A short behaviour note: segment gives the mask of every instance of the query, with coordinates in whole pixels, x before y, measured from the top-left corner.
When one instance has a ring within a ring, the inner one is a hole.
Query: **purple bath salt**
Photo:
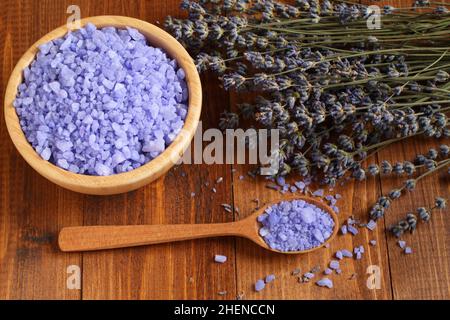
[[[374,220],[370,220],[367,224],[366,226],[369,230],[373,231],[376,228],[377,224]]]
[[[352,225],[348,225],[347,228],[348,232],[349,232],[353,235],[357,235],[358,233],[359,232],[357,228]]]
[[[262,291],[265,287],[265,283],[264,280],[260,280],[262,279],[258,280],[257,280],[255,284],[255,291],[260,292],[258,291]]]
[[[406,246],[406,242],[402,240],[398,240],[398,242],[397,242],[400,248],[404,249]]]
[[[348,232],[347,227],[346,225],[342,225],[341,229],[340,229],[342,234],[344,235],[347,234],[347,230]]]
[[[275,280],[275,275],[271,274],[269,275],[265,278],[265,282],[268,283],[269,283]]]
[[[215,255],[214,261],[218,263],[225,263],[227,261],[227,257],[223,255]]]
[[[327,268],[324,270],[324,274],[327,275],[328,275],[332,274],[333,270],[329,268]]]
[[[331,260],[333,261],[330,261],[329,266],[329,268],[334,270],[339,269],[340,266],[339,261],[335,260]]]
[[[343,249],[339,251],[342,253],[343,257],[351,258],[353,257],[353,253],[350,251],[346,249]]]
[[[344,256],[343,255],[342,251],[338,250],[340,251],[338,251],[335,253],[335,257],[340,260],[342,260]]]
[[[264,239],[270,248],[284,252],[291,251],[302,251],[317,247],[321,245],[332,235],[335,223],[329,214],[318,207],[303,200],[293,200],[291,201],[283,201],[267,208],[264,213],[257,220],[262,223],[259,233]]]
[[[405,247],[404,249],[404,253],[407,254],[411,254],[412,252],[412,251],[411,247]]]
[[[316,282],[316,286],[317,285],[321,287],[333,288],[333,284],[332,280],[331,280],[328,278],[323,278],[319,280]]]
[[[19,85],[18,94],[14,102],[23,132],[31,145],[42,158],[66,170],[81,174],[106,176],[133,170],[154,159],[170,145],[182,129],[187,112],[188,91],[183,70],[160,49],[149,46],[144,36],[133,28],[119,29],[108,27],[98,29],[91,23],[83,28],[41,45],[34,61],[23,72],[23,83]]]

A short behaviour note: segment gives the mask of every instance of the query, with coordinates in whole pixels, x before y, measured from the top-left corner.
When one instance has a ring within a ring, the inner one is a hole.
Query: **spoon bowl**
[[[337,215],[328,205],[315,198],[304,196],[292,196],[266,204],[246,218],[239,221],[227,223],[205,224],[183,224],[161,225],[139,225],[117,226],[91,226],[69,227],[63,228],[60,233],[58,240],[59,246],[62,251],[68,252],[91,251],[138,246],[196,239],[202,238],[226,236],[237,236],[246,238],[266,249],[274,252],[286,254],[296,254],[312,252],[324,246],[333,240],[337,233],[339,227]],[[299,251],[289,251],[285,252],[272,249],[259,234],[261,224],[257,219],[268,207],[273,205],[282,201],[292,201],[295,200],[303,200],[318,207],[329,214],[332,218],[334,222],[333,232],[327,240],[319,246],[307,250]]]

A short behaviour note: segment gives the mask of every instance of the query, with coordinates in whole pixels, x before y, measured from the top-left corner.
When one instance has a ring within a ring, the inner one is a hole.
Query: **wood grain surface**
[[[264,179],[255,180],[247,175],[248,166],[214,165],[184,165],[173,168],[169,173],[147,186],[126,194],[105,197],[83,195],[65,190],[46,180],[28,166],[13,146],[6,129],[3,112],[0,114],[0,299],[235,299],[237,295],[249,299],[450,299],[450,221],[447,211],[437,213],[429,224],[420,225],[414,236],[406,235],[405,239],[415,252],[404,256],[393,238],[383,229],[419,206],[431,204],[436,195],[449,195],[449,177],[444,172],[420,181],[416,191],[397,200],[374,232],[362,231],[355,237],[338,235],[329,247],[305,255],[287,256],[267,251],[245,239],[223,238],[190,241],[100,252],[78,253],[62,253],[57,249],[56,238],[59,230],[65,226],[231,222],[247,216],[257,207],[252,200],[257,198],[263,203],[280,197],[279,193],[266,188]],[[3,0],[0,12],[0,95],[2,102],[9,76],[20,57],[35,41],[67,20],[67,8],[74,1],[58,0]],[[102,15],[125,15],[157,24],[167,15],[182,16],[178,0],[159,1],[155,0],[77,0],[83,17]],[[384,179],[382,186],[377,178],[371,178],[361,183],[350,182],[331,191],[344,195],[339,202],[341,222],[352,215],[365,221],[368,210],[378,197],[400,183],[397,179]],[[304,273],[317,265],[324,268],[337,249],[351,249],[357,245],[365,245],[366,251],[362,260],[344,259],[341,275],[331,275],[335,285],[333,289],[320,288],[311,283],[301,283],[290,273],[298,267]],[[201,118],[204,129],[217,126],[221,110],[231,108],[243,98],[220,90],[213,75],[202,75],[203,107]],[[418,152],[425,152],[438,143],[423,139],[400,143],[385,150],[369,161],[390,160],[411,160]],[[81,268],[81,286],[80,290],[67,288],[67,268],[70,264]],[[372,265],[380,267],[381,289],[369,289],[366,284],[368,277],[367,268]],[[253,291],[254,282],[272,273],[278,278],[259,294]],[[229,260],[224,264],[214,263],[214,254],[225,254]],[[223,203],[233,204],[238,209],[229,214],[221,207]],[[388,3],[408,5],[410,1],[391,1]],[[372,247],[367,244],[373,238],[378,244]],[[218,177],[223,177],[223,183],[214,183]]]

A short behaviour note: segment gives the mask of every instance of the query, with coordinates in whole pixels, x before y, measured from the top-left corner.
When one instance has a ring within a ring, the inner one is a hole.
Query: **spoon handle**
[[[71,227],[63,228],[59,234],[58,244],[61,250],[66,252],[81,251],[88,251],[128,247],[171,242],[202,238],[224,236],[240,236],[245,234],[243,224],[238,222],[232,222],[230,223],[206,224],[183,224],[161,225],[139,225],[117,226],[91,226]]]

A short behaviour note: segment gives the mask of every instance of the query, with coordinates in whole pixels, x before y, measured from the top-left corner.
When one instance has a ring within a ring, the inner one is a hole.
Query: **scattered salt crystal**
[[[352,252],[346,249],[341,249],[343,250],[340,250],[344,258],[345,257],[352,258],[353,256]]]
[[[344,235],[347,234],[347,230],[348,232],[347,227],[346,225],[342,225],[341,229],[340,229],[342,234]]]
[[[261,280],[257,280],[255,284],[255,291],[259,292],[260,291],[264,289],[265,287],[265,283],[264,281],[260,279]]]
[[[275,280],[275,275],[271,274],[267,276],[265,280],[266,283],[269,283]]]
[[[370,245],[375,246],[377,243],[377,241],[375,240],[371,240],[369,241]]]
[[[299,189],[303,191],[303,190],[306,186],[306,184],[302,181],[297,181],[293,183],[295,184],[294,185]]]
[[[333,284],[332,280],[331,280],[328,278],[323,278],[319,280],[315,283],[319,286],[322,287],[333,288]]]
[[[336,252],[335,255],[337,259],[342,260],[343,258],[343,254],[340,250]]]
[[[400,248],[404,249],[406,246],[406,242],[402,240],[398,240],[398,242],[397,242]]]
[[[318,197],[322,197],[324,195],[324,191],[323,189],[319,189],[315,191],[311,194],[314,196]]]
[[[411,247],[405,247],[404,249],[404,253],[407,254],[411,254],[412,252],[412,251]]]
[[[339,263],[340,262],[336,260],[332,260],[331,262],[330,260],[329,267],[334,270],[338,269],[340,265]]]
[[[227,257],[223,255],[215,255],[214,260],[215,262],[220,263],[225,263],[227,261]]]
[[[348,231],[349,232],[353,235],[357,235],[358,233],[358,229],[352,225],[348,225],[347,227]]]
[[[377,224],[376,223],[374,220],[370,220],[367,224],[366,226],[369,230],[373,231],[376,227]]]
[[[285,186],[286,184],[285,178],[281,176],[278,176],[276,179],[276,183],[281,187]]]
[[[327,267],[324,271],[325,276],[326,275],[330,275],[332,273],[332,269],[328,268]]]
[[[191,192],[191,197],[195,197],[196,193],[195,192]]]
[[[304,274],[303,277],[307,279],[311,279],[315,277],[315,274],[310,272],[308,272]]]

